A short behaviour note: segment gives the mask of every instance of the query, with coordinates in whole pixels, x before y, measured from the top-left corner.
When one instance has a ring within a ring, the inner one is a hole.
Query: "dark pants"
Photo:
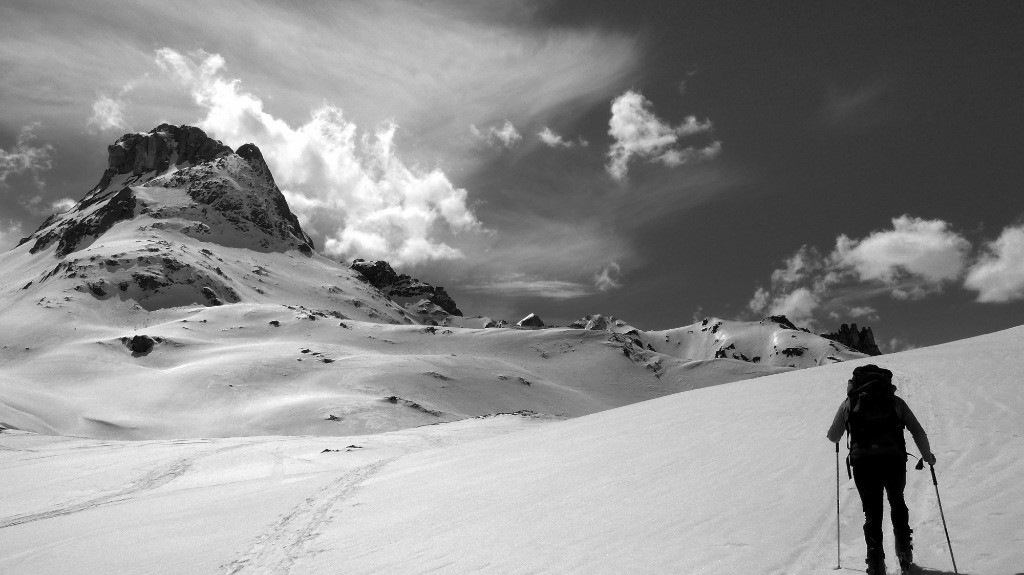
[[[868,548],[880,550],[882,546],[883,498],[883,489],[888,497],[892,522],[897,542],[910,537],[909,514],[904,498],[904,490],[906,483],[906,459],[904,455],[863,457],[853,463],[853,472],[855,483],[859,493],[865,515],[864,534]]]

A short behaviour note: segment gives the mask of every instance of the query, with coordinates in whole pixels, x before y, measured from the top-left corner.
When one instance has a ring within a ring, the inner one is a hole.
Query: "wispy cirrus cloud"
[[[700,147],[681,145],[681,140],[694,135],[710,132],[713,128],[710,120],[700,121],[691,115],[678,125],[674,126],[658,117],[653,111],[653,104],[638,92],[630,90],[612,100],[608,134],[614,139],[608,153],[607,172],[617,180],[625,180],[628,173],[628,165],[634,158],[673,167],[690,162],[714,158],[721,152],[721,142],[713,141]]]
[[[0,189],[8,186],[8,178],[12,176],[27,175],[36,187],[42,187],[45,183],[42,177],[43,173],[52,169],[53,165],[52,153],[54,148],[49,144],[35,145],[36,137],[34,132],[39,126],[38,122],[22,127],[14,145],[6,149],[0,147]]]
[[[140,78],[125,83],[114,96],[109,96],[105,93],[100,93],[92,105],[92,114],[86,122],[87,127],[91,127],[100,132],[115,130],[127,130],[129,126],[127,115],[128,102],[127,98],[129,93],[135,89],[139,84],[147,79],[149,75],[145,75]]]
[[[577,146],[584,147],[589,146],[589,142],[581,137],[577,140],[566,140],[559,134],[553,131],[547,125],[537,134],[542,143],[549,147],[556,148],[572,148]]]
[[[621,271],[620,265],[616,262],[610,262],[601,269],[594,277],[594,285],[598,291],[606,291],[621,288],[622,284],[619,278]]]
[[[585,284],[571,281],[553,280],[522,274],[513,274],[484,282],[472,283],[462,286],[462,290],[470,292],[479,292],[497,295],[517,297],[537,297],[549,299],[563,300],[581,297],[593,293],[592,288]]]
[[[501,126],[491,126],[483,130],[474,125],[470,124],[470,132],[478,139],[484,142],[491,147],[510,149],[516,147],[522,140],[522,136],[510,120],[506,119]]]

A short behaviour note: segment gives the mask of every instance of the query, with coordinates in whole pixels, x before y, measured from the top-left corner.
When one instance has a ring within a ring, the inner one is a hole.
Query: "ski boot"
[[[901,575],[910,575],[913,567],[912,538],[912,530],[909,530],[905,533],[897,533],[895,542],[896,546],[896,553],[899,563],[901,571]]]
[[[866,575],[886,575],[886,569],[884,559],[884,552],[881,546],[876,547],[869,547],[867,551],[866,565],[867,563]]]

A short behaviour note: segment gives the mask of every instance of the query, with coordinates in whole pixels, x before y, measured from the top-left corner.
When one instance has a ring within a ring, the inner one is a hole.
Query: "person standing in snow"
[[[935,459],[924,430],[906,402],[895,395],[891,371],[871,364],[855,368],[848,385],[848,395],[841,405],[827,434],[828,440],[838,444],[845,430],[849,433],[850,451],[848,462],[852,465],[854,481],[859,493],[865,515],[864,532],[867,549],[867,575],[882,575],[886,573],[882,543],[883,491],[887,494],[890,506],[898,560],[904,573],[908,573],[912,562],[912,531],[909,525],[909,512],[904,499],[907,454],[904,429],[909,430],[925,461],[934,466]]]

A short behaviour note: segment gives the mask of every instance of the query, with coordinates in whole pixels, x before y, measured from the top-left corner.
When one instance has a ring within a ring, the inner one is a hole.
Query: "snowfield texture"
[[[128,134],[110,147],[110,169],[74,209],[49,219],[20,246],[0,258],[0,573],[767,573],[825,573],[835,566],[835,451],[824,438],[853,367],[871,361],[894,370],[897,384],[932,438],[955,551],[963,573],[1010,573],[1024,566],[1024,521],[1021,446],[1024,328],[898,355],[870,358],[773,317],[756,323],[709,319],[674,330],[646,332],[614,319],[591,315],[570,327],[510,327],[499,319],[462,317],[392,285],[385,293],[357,271],[314,252],[254,145],[232,150],[194,128],[164,125],[147,134]],[[950,565],[928,474],[912,472],[908,492],[920,563],[944,574]],[[860,508],[855,489],[842,475],[842,565],[858,569],[864,566]]]
[[[823,435],[844,395],[849,372],[861,360],[685,392],[565,421],[515,415],[475,419],[359,437],[267,437],[129,442],[52,437],[14,431],[0,433],[0,455],[6,480],[0,485],[0,573],[437,573],[707,573],[824,574],[836,567],[835,452]],[[896,384],[928,431],[935,451],[942,500],[961,574],[1016,574],[1024,563],[1023,401],[1019,386],[1024,370],[1024,327],[979,338],[873,359],[894,372]],[[926,471],[909,471],[907,493],[918,561],[930,573],[952,573],[933,487]],[[847,571],[863,569],[862,515],[855,487],[841,474],[842,564]],[[894,558],[890,536],[886,539],[887,555]]]

